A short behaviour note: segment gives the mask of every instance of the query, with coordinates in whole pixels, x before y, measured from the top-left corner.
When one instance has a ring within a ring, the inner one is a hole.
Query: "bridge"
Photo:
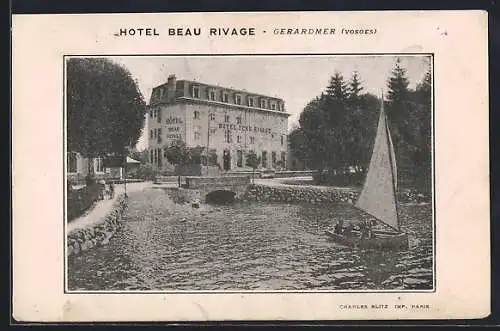
[[[184,188],[197,191],[197,195],[200,202],[205,202],[208,200],[217,200],[240,199],[245,193],[250,183],[250,176],[219,176],[215,177],[195,176],[185,177],[185,182]]]

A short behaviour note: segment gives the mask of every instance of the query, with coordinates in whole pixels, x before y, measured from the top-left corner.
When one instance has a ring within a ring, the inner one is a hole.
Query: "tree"
[[[288,140],[290,143],[291,152],[293,156],[297,159],[302,161],[305,165],[309,164],[310,148],[305,132],[299,127],[294,129],[290,132],[288,136]]]
[[[432,109],[432,77],[430,69],[424,76],[422,82],[418,84],[414,93],[414,101],[416,105],[415,110],[414,117],[416,121],[415,125],[418,132],[415,142],[415,151],[413,155],[413,163],[416,169],[415,178],[414,180],[417,185],[419,190],[425,193],[430,193],[432,188],[432,175],[431,171],[432,167],[432,129],[431,125]]]
[[[207,164],[211,166],[214,166],[218,165],[217,158],[217,154],[215,149],[210,149],[207,153]]]
[[[170,163],[176,166],[182,166],[188,163],[189,157],[188,149],[184,141],[180,140],[174,141],[165,148],[164,152],[167,159]],[[181,184],[181,180],[180,173],[178,173],[178,182],[179,188]]]
[[[351,107],[355,109],[360,107],[361,97],[361,93],[363,89],[359,74],[356,70],[353,74],[349,83],[348,90],[348,100]]]
[[[401,60],[398,58],[396,62],[395,67],[392,72],[391,76],[388,81],[387,109],[387,115],[395,136],[394,140],[396,145],[406,144],[411,143],[412,138],[410,136],[411,131],[410,124],[412,122],[410,118],[411,111],[410,98],[410,92],[408,88],[409,84],[406,71],[401,65]]]
[[[261,162],[261,157],[256,154],[253,150],[252,150],[246,154],[246,158],[245,162],[246,166],[251,167],[252,169],[252,183],[254,183],[254,177],[255,169],[257,169]]]
[[[145,119],[146,105],[145,101],[129,71],[123,67],[105,58],[70,58],[67,63],[67,142],[68,150],[78,152],[89,158],[112,155],[117,156],[126,156],[126,147],[135,145],[141,134]]]
[[[305,158],[310,166],[316,169],[323,170],[326,166],[327,160],[325,160],[325,156],[328,152],[327,146],[328,136],[331,132],[329,127],[325,123],[325,95],[322,94],[309,102],[300,115],[299,122],[301,130],[300,133],[300,139],[306,144],[307,148],[302,148],[303,152],[301,156]],[[296,149],[299,145],[296,144],[292,149]]]
[[[424,184],[430,181],[431,157],[430,158],[431,111],[431,77],[430,70],[424,77],[424,78],[415,91],[409,89],[409,83],[405,69],[401,67],[399,58],[388,81],[387,112],[395,146],[398,166],[401,171],[398,171],[398,180],[405,186],[424,187],[426,191],[430,190],[430,185]]]

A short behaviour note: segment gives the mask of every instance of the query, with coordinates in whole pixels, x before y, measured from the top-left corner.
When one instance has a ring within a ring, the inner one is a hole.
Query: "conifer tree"
[[[353,74],[349,83],[348,89],[349,99],[354,106],[359,106],[359,101],[361,93],[363,89],[364,88],[360,85],[362,84],[360,79],[359,74],[356,70]]]

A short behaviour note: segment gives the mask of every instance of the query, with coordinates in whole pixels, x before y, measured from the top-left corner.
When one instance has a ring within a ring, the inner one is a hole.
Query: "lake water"
[[[342,247],[330,241],[323,232],[339,219],[357,219],[360,212],[349,204],[336,204],[324,205],[242,202],[223,206],[201,205],[198,209],[174,203],[163,190],[149,189],[129,194],[129,206],[123,218],[124,227],[111,239],[108,245],[97,247],[68,260],[68,284],[70,290],[354,290],[433,289],[432,205],[400,204],[400,213],[403,229],[410,235],[410,250],[402,252],[382,252]]]

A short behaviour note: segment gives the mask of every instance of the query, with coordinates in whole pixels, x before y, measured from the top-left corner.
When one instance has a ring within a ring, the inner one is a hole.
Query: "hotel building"
[[[284,100],[277,98],[250,92],[185,80],[177,80],[175,75],[170,75],[166,83],[153,88],[148,111],[148,146],[150,161],[157,169],[165,169],[168,162],[163,152],[165,148],[175,140],[183,140],[188,147],[204,147],[208,151],[215,151],[218,163],[223,170],[229,171],[248,170],[245,164],[245,154],[251,150],[261,157],[261,168],[273,169],[286,167],[287,157],[287,131],[289,114],[285,112]]]

